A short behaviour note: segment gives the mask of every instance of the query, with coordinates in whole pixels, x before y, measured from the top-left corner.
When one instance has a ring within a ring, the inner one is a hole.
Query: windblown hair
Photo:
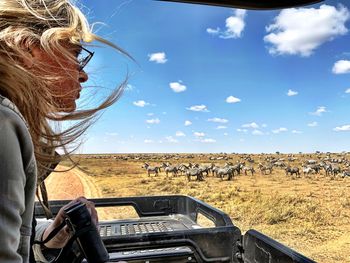
[[[31,60],[30,47],[37,45],[52,58],[58,61],[62,61],[62,55],[67,61],[76,61],[76,59],[63,43],[69,43],[75,45],[86,45],[95,40],[110,46],[127,55],[124,51],[112,43],[94,34],[91,29],[84,14],[72,3],[68,0],[0,0],[0,94],[8,98],[16,105],[28,124],[30,133],[33,141],[35,154],[39,170],[39,182],[45,179],[45,171],[50,170],[49,165],[60,160],[54,154],[56,148],[62,148],[64,152],[63,157],[68,157],[76,148],[77,140],[95,120],[99,111],[111,105],[119,99],[126,81],[112,91],[110,95],[98,106],[92,109],[76,110],[69,112],[63,112],[57,102],[57,94],[53,94],[49,87],[54,83],[68,76],[53,75],[52,71],[41,74],[36,74],[25,66],[23,61]],[[63,130],[53,129],[52,124],[68,120],[76,121],[70,127]],[[40,67],[45,69],[45,64]],[[74,148],[70,147],[73,142]],[[58,53],[61,59],[58,58]]]

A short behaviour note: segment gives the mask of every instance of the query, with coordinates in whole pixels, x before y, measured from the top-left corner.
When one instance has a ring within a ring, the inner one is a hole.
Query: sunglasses
[[[78,57],[79,71],[82,71],[84,68],[88,63],[90,61],[94,54],[94,52],[92,52],[81,46],[81,52]]]

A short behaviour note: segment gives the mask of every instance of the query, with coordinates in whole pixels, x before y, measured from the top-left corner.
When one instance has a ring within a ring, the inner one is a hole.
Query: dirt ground
[[[96,197],[102,197],[102,193],[91,177],[88,176],[83,172],[76,168],[69,170],[68,167],[62,166],[58,166],[55,170],[61,171],[70,170],[65,172],[55,172],[50,175],[45,182],[48,190],[48,196],[50,200],[67,199],[72,199],[76,198],[80,196],[84,196],[88,198]]]
[[[81,167],[85,172],[75,169],[69,172],[53,174],[48,179],[49,199],[70,199],[83,195],[87,197],[113,197],[176,194],[183,194],[195,197],[226,212],[243,233],[249,229],[253,228],[279,241],[318,262],[350,262],[350,178],[343,178],[337,177],[333,179],[322,174],[318,175],[313,175],[309,178],[304,177],[296,179],[286,176],[283,170],[276,170],[270,175],[264,175],[257,173],[253,176],[239,175],[231,181],[222,181],[218,178],[211,176],[206,176],[205,181],[201,182],[194,181],[188,182],[184,176],[167,178],[163,172],[158,176],[148,176],[142,167],[143,161],[139,160],[123,160],[112,158],[95,159],[82,157],[80,161]],[[100,219],[121,218],[120,213],[125,213],[124,218],[130,217],[133,211],[124,210],[116,212],[100,212]],[[207,159],[200,159],[194,161],[209,163]],[[150,164],[160,164],[161,160],[154,160]],[[189,160],[184,159],[173,162],[181,163]]]

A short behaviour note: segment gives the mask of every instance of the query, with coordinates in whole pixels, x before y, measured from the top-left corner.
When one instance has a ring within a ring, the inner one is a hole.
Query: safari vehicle
[[[105,246],[103,246],[94,230],[87,212],[78,214],[73,216],[74,220],[71,224],[83,256],[90,263],[117,262],[121,261],[132,262],[210,262],[255,262],[281,262],[285,263],[294,262],[315,262],[259,232],[253,229],[248,231],[242,236],[240,229],[234,225],[227,214],[196,199],[188,196],[175,196],[151,196],[120,198],[91,199],[98,207],[131,206],[137,211],[139,218],[107,221],[100,222],[100,235]],[[68,202],[60,199],[50,203],[53,214],[57,214],[59,209]],[[200,214],[213,222],[214,226],[206,228],[201,226],[197,223]],[[35,213],[38,218],[46,216],[39,204],[36,204]],[[55,262],[67,262],[67,254],[62,252]],[[73,244],[69,243],[67,247]]]
[[[83,257],[90,263],[115,262],[122,260],[128,262],[245,262],[249,263],[262,262],[276,263],[301,262],[315,262],[252,228],[243,235],[240,229],[236,227],[227,214],[201,201],[191,197],[182,195],[170,195],[166,196],[148,196],[117,198],[91,199],[99,207],[133,206],[140,218],[134,219],[112,220],[100,222],[100,231],[98,236],[90,227],[89,216],[76,213],[72,207],[72,217],[69,223],[75,232],[79,247],[83,253]],[[230,7],[262,10],[267,9],[294,7],[319,2],[314,0],[282,0],[278,1],[246,0],[218,0],[207,1],[173,0],[177,2],[214,5]],[[52,211],[55,215],[67,201],[61,200],[50,201]],[[199,226],[198,219],[202,215],[214,224],[209,227]],[[44,212],[37,202],[35,209],[36,217],[44,217]],[[54,262],[65,262],[58,259]],[[99,242],[99,234],[103,243]],[[79,220],[84,221],[81,225]]]

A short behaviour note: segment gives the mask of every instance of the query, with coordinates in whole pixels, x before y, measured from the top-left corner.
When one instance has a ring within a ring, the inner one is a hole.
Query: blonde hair
[[[31,58],[30,47],[37,45],[51,57],[59,62],[58,55],[76,63],[76,59],[63,44],[68,43],[79,45],[89,43],[95,40],[108,45],[129,56],[129,55],[114,44],[94,34],[91,29],[84,14],[68,0],[0,0],[0,94],[8,98],[16,105],[27,122],[34,146],[35,155],[39,169],[39,182],[45,179],[45,171],[50,170],[50,164],[59,160],[54,154],[56,147],[61,147],[66,154],[62,155],[68,157],[72,151],[69,146],[77,140],[95,120],[98,112],[116,102],[120,96],[127,80],[117,88],[97,107],[91,109],[62,113],[54,98],[55,94],[48,88],[52,82],[59,80],[62,76],[45,73],[39,76],[24,66],[23,61]],[[50,126],[50,122],[58,123],[67,120],[79,121],[67,129],[60,131],[55,130]]]

